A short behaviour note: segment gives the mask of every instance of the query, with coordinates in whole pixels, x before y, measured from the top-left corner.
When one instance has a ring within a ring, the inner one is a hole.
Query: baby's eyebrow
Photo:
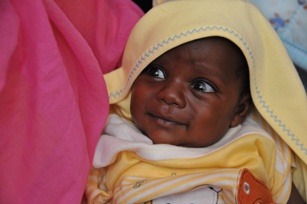
[[[225,83],[227,82],[227,78],[228,78],[226,74],[223,73],[225,72],[219,71],[218,67],[216,70],[214,67],[209,68],[207,64],[206,65],[202,64],[194,64],[198,66],[194,66],[197,70],[199,74],[198,77],[204,78],[211,76],[209,77],[213,77],[222,82]]]

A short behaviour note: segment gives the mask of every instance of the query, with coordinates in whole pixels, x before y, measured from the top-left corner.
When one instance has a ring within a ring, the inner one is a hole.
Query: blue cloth
[[[267,18],[275,29],[284,43],[285,47],[286,47],[291,58],[296,65],[301,68],[307,71],[307,0],[251,0],[263,13]]]

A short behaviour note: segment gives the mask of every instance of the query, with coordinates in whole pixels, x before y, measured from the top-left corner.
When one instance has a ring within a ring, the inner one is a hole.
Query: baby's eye
[[[150,76],[157,78],[164,79],[166,74],[165,73],[163,69],[159,67],[155,66],[150,66],[146,69],[146,73]]]
[[[197,91],[203,92],[206,93],[210,93],[215,92],[215,90],[210,84],[205,81],[201,80],[199,80],[197,81],[192,84],[192,88],[196,90]]]

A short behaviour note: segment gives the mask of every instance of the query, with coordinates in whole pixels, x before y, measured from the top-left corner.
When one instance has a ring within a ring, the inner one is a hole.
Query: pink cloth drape
[[[105,84],[102,74],[106,73],[119,66],[122,52],[130,30],[143,13],[134,3],[128,0],[9,0],[0,0],[0,152],[0,203],[45,203],[63,203],[67,204],[80,203],[96,143],[104,125],[108,111],[108,98]]]

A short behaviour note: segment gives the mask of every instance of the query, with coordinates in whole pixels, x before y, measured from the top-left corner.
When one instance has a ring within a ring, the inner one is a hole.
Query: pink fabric
[[[35,203],[63,203],[67,204],[80,203],[93,154],[96,143],[104,125],[108,111],[108,98],[105,84],[102,74],[110,71],[118,66],[127,37],[132,27],[142,14],[141,10],[129,0],[60,0],[56,1],[48,0],[1,0],[0,7],[0,155],[0,203]]]

